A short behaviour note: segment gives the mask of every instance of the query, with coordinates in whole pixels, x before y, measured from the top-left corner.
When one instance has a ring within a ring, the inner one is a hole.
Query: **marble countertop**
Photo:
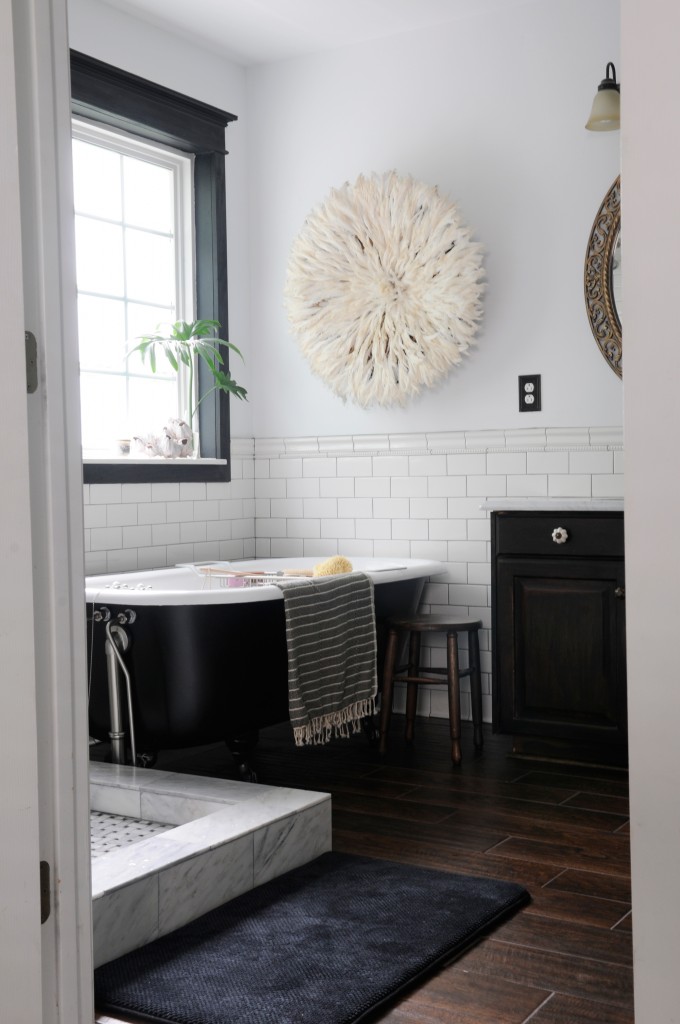
[[[480,508],[485,510],[498,511],[624,511],[624,499],[559,498],[490,498],[480,502]]]

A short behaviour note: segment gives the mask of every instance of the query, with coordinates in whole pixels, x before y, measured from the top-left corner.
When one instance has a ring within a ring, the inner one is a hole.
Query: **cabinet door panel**
[[[496,673],[498,728],[519,734],[584,738],[589,736],[615,740],[625,732],[625,688],[622,697],[623,645],[623,607],[615,592],[622,583],[622,565],[618,561],[500,558],[496,566],[497,609]]]

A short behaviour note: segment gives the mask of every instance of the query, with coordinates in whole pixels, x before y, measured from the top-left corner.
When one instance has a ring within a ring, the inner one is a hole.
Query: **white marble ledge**
[[[480,503],[480,509],[492,511],[624,511],[624,499],[599,499],[577,498],[529,498],[489,498]]]
[[[329,794],[289,790],[274,790],[272,794],[283,793],[283,800],[278,806],[274,795],[265,803],[256,799],[252,804],[241,804],[238,808],[226,807],[140,841],[114,850],[92,862],[92,896],[95,900],[117,889],[208,852],[227,847],[262,830],[280,827],[290,831],[299,816],[321,814],[330,821],[331,798]],[[161,818],[164,809],[159,808]]]
[[[268,795],[272,787],[251,783],[169,772],[156,769],[146,769],[103,762],[90,762],[89,771],[91,787],[113,788],[148,794],[172,795],[215,802],[219,804],[236,804]]]

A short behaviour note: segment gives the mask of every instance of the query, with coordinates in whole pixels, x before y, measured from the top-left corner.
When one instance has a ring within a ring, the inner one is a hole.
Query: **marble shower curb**
[[[331,797],[326,794],[100,763],[90,764],[91,809],[177,826],[97,858],[92,863],[94,961],[96,967],[175,929],[227,901],[331,849]]]

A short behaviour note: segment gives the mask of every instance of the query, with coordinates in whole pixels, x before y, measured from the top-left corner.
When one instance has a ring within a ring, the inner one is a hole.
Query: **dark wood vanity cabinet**
[[[624,765],[627,761],[623,512],[542,512],[500,511],[492,513],[493,714],[495,731],[514,735],[514,752]]]

